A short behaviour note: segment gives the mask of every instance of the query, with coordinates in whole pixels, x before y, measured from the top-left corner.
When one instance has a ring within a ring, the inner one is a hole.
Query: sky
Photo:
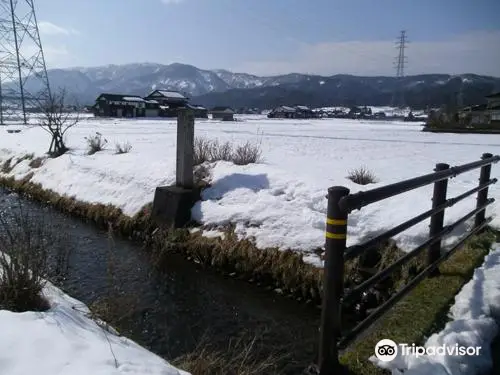
[[[341,74],[372,75],[395,75],[394,63],[398,52],[395,44],[401,30],[406,30],[408,38],[405,74],[436,73],[471,73],[500,76],[500,0],[494,0],[217,0],[34,0],[48,68],[54,68],[147,62],[166,64],[176,62],[190,64],[203,69],[224,69],[261,75],[274,75],[294,72],[326,75]]]

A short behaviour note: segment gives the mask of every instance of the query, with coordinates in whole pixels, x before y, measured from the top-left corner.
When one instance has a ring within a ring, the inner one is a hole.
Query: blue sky
[[[394,43],[401,29],[407,30],[409,42],[407,74],[428,73],[461,73],[468,72],[500,76],[500,1],[495,0],[229,0],[35,0],[48,67],[89,66],[138,62],[155,62],[162,63],[181,62],[208,69],[219,68],[265,75],[294,72],[313,73],[326,75],[344,73],[365,75],[394,74],[393,62],[397,52]]]

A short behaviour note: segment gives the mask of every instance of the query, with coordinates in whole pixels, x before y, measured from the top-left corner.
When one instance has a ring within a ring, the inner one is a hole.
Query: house
[[[143,99],[158,102],[159,106],[159,115],[163,117],[177,117],[178,109],[187,105],[189,100],[186,96],[176,91],[162,90],[155,90]]]
[[[351,107],[349,113],[348,112],[348,117],[352,119],[362,119],[371,118],[372,116],[372,112],[371,108],[365,106],[361,108],[362,107],[353,106],[355,107]]]
[[[202,118],[207,119],[208,117],[208,109],[200,105],[190,104],[189,105],[188,103],[187,108],[191,109],[194,113],[194,117],[197,118]]]
[[[478,105],[474,105],[462,108],[458,113],[459,122],[466,126],[485,127],[500,127],[500,92],[486,96],[487,103]]]
[[[487,102],[487,111],[489,115],[490,124],[496,126],[500,126],[500,92],[490,95],[486,96]]]
[[[487,104],[482,104],[480,105],[474,105],[463,108],[458,114],[459,122],[460,123],[465,125],[474,126],[485,124],[489,122],[489,117],[487,111]]]
[[[267,116],[269,118],[295,118],[296,116],[296,112],[297,112],[296,108],[291,107],[287,106],[279,106],[272,110]]]
[[[104,117],[145,117],[158,116],[159,106],[158,102],[147,100],[139,96],[123,94],[114,94],[104,93],[99,95],[92,109],[95,116]]]
[[[234,121],[234,117],[235,111],[231,108],[230,107],[218,106],[219,107],[215,107],[210,111],[212,115],[212,119],[216,119],[224,121]]]
[[[295,118],[299,118],[306,119],[314,118],[315,116],[314,112],[308,107],[306,106],[299,105],[295,107],[296,112],[295,113]]]

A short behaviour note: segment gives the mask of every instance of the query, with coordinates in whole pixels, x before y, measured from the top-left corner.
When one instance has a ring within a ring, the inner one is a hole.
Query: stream
[[[121,291],[123,306],[118,326],[111,322],[121,333],[168,360],[196,350],[200,342],[210,343],[211,349],[225,351],[229,344],[243,335],[248,342],[256,335],[259,350],[263,353],[270,353],[274,350],[285,350],[288,357],[280,361],[280,374],[299,374],[316,359],[320,310],[240,280],[222,276],[186,260],[178,255],[170,254],[160,271],[155,267],[148,252],[139,244],[115,236],[111,242],[107,232],[83,221],[63,214],[48,206],[30,201],[0,189],[0,212],[7,213],[21,203],[24,210],[34,215],[44,217],[59,233],[63,233],[70,248],[69,269],[64,280],[54,283],[67,293],[88,305],[110,294],[114,287]]]

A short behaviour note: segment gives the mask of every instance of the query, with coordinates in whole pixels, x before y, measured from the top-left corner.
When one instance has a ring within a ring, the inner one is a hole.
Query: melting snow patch
[[[189,375],[188,373],[177,369],[158,356],[148,351],[129,339],[111,333],[88,317],[89,309],[82,303],[70,297],[48,282],[43,291],[51,306],[47,312],[35,312],[15,313],[0,309],[0,374],[5,375],[24,375],[39,374],[62,375],[81,375],[96,374],[117,375],[121,374],[134,375]]]
[[[491,344],[498,333],[500,318],[500,244],[495,244],[491,253],[485,257],[483,265],[476,270],[472,279],[462,289],[455,298],[455,304],[450,308],[449,316],[451,320],[441,332],[431,335],[425,345],[427,351],[437,351],[437,353],[402,355],[400,345],[396,356],[391,362],[384,362],[374,356],[369,359],[380,368],[391,370],[393,375],[473,375],[486,373],[492,368]],[[481,348],[473,355],[456,355],[455,348],[471,348]],[[452,352],[452,355],[440,353],[439,348]]]
[[[207,231],[203,231],[202,236],[208,238],[218,238],[225,239],[225,233],[215,230],[205,230]]]

